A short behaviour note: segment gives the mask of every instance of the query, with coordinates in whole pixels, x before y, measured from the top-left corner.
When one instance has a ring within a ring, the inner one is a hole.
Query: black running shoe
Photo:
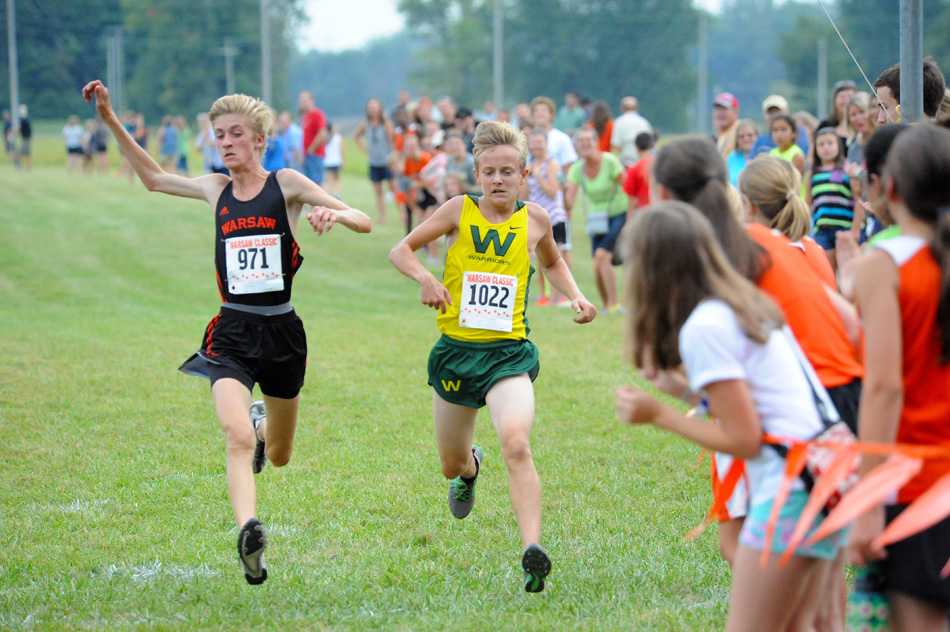
[[[267,578],[267,573],[264,563],[263,554],[267,544],[267,538],[264,526],[259,519],[254,518],[247,521],[240,531],[237,545],[240,561],[244,570],[247,582],[252,585],[262,584]]]
[[[252,463],[252,469],[254,474],[260,473],[267,461],[265,450],[265,442],[258,433],[258,427],[262,419],[265,419],[265,406],[263,401],[253,401],[250,407],[250,418],[254,431],[256,440],[256,444],[254,456]]]
[[[525,550],[522,559],[522,567],[524,571],[524,585],[525,591],[535,593],[543,591],[544,587],[544,580],[550,572],[551,568],[551,562],[548,556],[542,547],[538,544],[531,544]]]

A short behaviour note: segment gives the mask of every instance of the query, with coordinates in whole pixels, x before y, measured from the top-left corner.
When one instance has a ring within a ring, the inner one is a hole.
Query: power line
[[[850,47],[841,33],[838,27],[825,6],[823,0],[818,0],[818,2],[845,47],[861,74],[876,99],[880,102],[877,92],[864,71],[861,65],[856,58]],[[886,114],[891,123],[895,122],[886,108],[883,108]]]

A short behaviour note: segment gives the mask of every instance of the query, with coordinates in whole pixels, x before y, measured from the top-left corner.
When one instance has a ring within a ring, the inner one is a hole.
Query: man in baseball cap
[[[735,148],[736,132],[738,125],[739,102],[733,94],[723,91],[714,98],[712,120],[716,135],[717,148],[725,160]]]
[[[766,118],[767,122],[770,120],[771,116],[780,111],[788,111],[789,106],[787,100],[780,95],[774,94],[766,97],[762,104],[762,108],[763,114]]]
[[[762,110],[765,123],[765,132],[758,137],[749,154],[750,159],[762,154],[767,154],[775,146],[769,130],[772,118],[779,113],[790,113],[788,101],[782,96],[775,93],[765,98],[762,103]],[[800,146],[807,156],[809,146],[808,137],[804,128],[799,125],[796,143]]]

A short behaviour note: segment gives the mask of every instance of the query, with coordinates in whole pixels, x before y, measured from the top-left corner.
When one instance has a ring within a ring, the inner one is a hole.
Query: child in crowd
[[[797,125],[792,117],[782,112],[774,116],[770,124],[770,133],[776,146],[768,154],[791,162],[801,174],[806,173],[804,151],[796,144],[797,138]]]
[[[162,124],[158,132],[158,142],[160,155],[159,160],[162,169],[168,172],[175,172],[177,168],[177,164],[179,152],[178,135],[178,130],[175,126],[174,121],[174,116],[167,115],[162,118]]]
[[[80,125],[78,116],[72,115],[68,119],[67,125],[64,126],[62,133],[67,154],[67,168],[69,173],[77,172],[81,171],[83,158],[83,137],[84,131],[82,126]]]
[[[528,145],[530,154],[527,177],[521,191],[521,198],[536,204],[548,212],[551,219],[553,234],[562,258],[570,269],[570,251],[571,247],[568,226],[569,215],[565,209],[560,180],[561,169],[556,159],[547,152],[547,131],[541,128],[532,128],[528,134]],[[570,301],[564,296],[558,294],[556,290],[552,291],[552,297],[547,297],[544,275],[538,275],[539,295],[535,305],[545,306],[552,302],[558,305],[570,306]]]
[[[835,128],[825,127],[816,132],[813,146],[812,169],[806,191],[806,201],[811,207],[813,236],[818,244],[824,249],[833,269],[837,268],[835,253],[836,243],[836,233],[845,230],[850,231],[856,241],[860,240],[863,221],[863,206],[855,205],[850,179],[844,168],[845,158],[844,145]]]
[[[460,173],[450,172],[443,177],[443,188],[445,199],[448,200],[466,193],[466,181]]]
[[[96,150],[94,140],[94,136],[96,129],[96,123],[94,119],[86,119],[83,123],[82,145],[83,153],[82,161],[84,173],[92,173],[94,170],[94,157]]]
[[[192,149],[193,143],[192,136],[192,132],[184,116],[178,114],[174,120],[174,125],[178,132],[178,154],[177,173],[186,177],[190,176],[190,170],[188,162],[188,156]]]
[[[729,178],[730,184],[734,187],[738,187],[738,176],[745,167],[748,161],[751,160],[750,152],[758,136],[758,128],[753,120],[748,119],[744,119],[739,122],[736,132],[736,148],[727,156],[727,166],[729,170]]]
[[[865,162],[867,203],[861,203],[866,211],[867,224],[865,248],[870,248],[880,241],[900,235],[900,229],[890,214],[884,189],[884,169],[889,151],[897,137],[909,128],[905,125],[892,124],[877,128],[867,141],[864,151]],[[838,277],[841,294],[848,300],[854,301],[854,280],[862,251],[858,241],[854,239],[849,231],[841,231],[836,236],[836,257],[838,264]]]
[[[744,458],[751,499],[732,564],[733,574],[727,629],[733,631],[792,630],[807,629],[815,616],[843,536],[838,532],[809,547],[799,547],[789,562],[780,568],[777,561],[809,495],[800,480],[793,483],[792,491],[779,517],[767,565],[760,564],[768,518],[785,468],[785,458],[762,444],[762,433],[801,439],[813,436],[823,427],[808,383],[812,379],[785,324],[781,309],[731,266],[708,220],[694,208],[679,202],[664,202],[637,214],[626,246],[627,352],[635,365],[648,372],[675,372],[684,369],[688,380],[684,399],[700,394],[718,423],[710,424],[687,417],[643,391],[626,385],[616,392],[617,417],[629,424],[649,423],[682,436],[706,448]]]
[[[412,229],[414,216],[421,221],[427,217],[435,208],[437,204],[437,197],[427,189],[421,175],[422,170],[432,159],[431,153],[422,150],[420,137],[415,133],[408,133],[403,140],[403,150],[397,160],[394,171],[399,175],[399,188],[405,197],[405,211],[406,229],[407,235]]]
[[[806,262],[818,275],[826,286],[831,289],[836,288],[835,274],[822,248],[808,235],[811,231],[811,217],[808,207],[802,198],[796,194],[799,187],[800,177],[789,162],[770,156],[764,156],[748,164],[739,179],[739,190],[743,200],[745,218],[778,231],[788,238],[791,245],[801,251]]]
[[[323,185],[326,191],[331,195],[339,199],[340,197],[341,179],[341,170],[344,160],[344,150],[342,140],[342,136],[334,123],[328,121],[327,126],[327,135],[328,139],[325,146],[324,175],[325,180]]]

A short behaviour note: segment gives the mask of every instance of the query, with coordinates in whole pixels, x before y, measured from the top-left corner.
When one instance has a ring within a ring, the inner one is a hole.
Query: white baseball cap
[[[767,113],[769,109],[776,108],[783,110],[788,110],[789,106],[787,100],[780,95],[774,94],[765,98],[762,104],[762,109],[763,113]]]

